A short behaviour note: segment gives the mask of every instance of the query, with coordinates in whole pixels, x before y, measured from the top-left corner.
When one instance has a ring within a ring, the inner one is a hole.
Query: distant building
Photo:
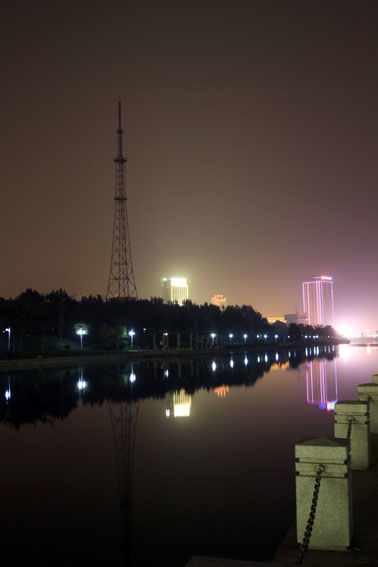
[[[322,326],[334,324],[334,306],[333,279],[329,276],[315,276],[312,281],[303,282],[302,286],[303,294],[303,309],[306,314],[307,312],[309,324],[314,326],[318,325]]]
[[[293,323],[299,325],[299,324],[306,325],[309,323],[307,313],[295,313],[293,314],[285,314],[285,318],[288,324],[289,324]]]
[[[189,299],[187,279],[180,277],[172,277],[170,278],[163,278],[162,282],[163,292],[163,298],[165,302],[175,302],[182,306],[185,301]]]
[[[227,305],[227,298],[222,294],[216,294],[212,296],[210,301],[212,305],[215,305],[219,307],[224,309]]]

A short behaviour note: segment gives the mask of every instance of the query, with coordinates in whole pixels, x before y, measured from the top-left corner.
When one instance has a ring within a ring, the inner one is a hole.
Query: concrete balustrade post
[[[359,401],[368,403],[369,410],[370,432],[374,434],[378,434],[378,382],[376,383],[372,383],[362,384],[357,387]]]
[[[324,465],[324,471],[321,476],[320,485],[314,523],[309,543],[309,548],[316,549],[344,551],[350,546],[353,528],[352,517],[351,481],[349,445],[348,440],[338,439],[320,438],[316,439],[304,439],[295,445],[296,468],[296,503],[297,537],[298,543],[302,543],[309,517],[311,508],[316,476],[319,466]]]
[[[349,426],[350,428],[351,470],[363,470],[369,468],[370,464],[370,437],[369,410],[367,402],[353,401],[343,401],[335,403],[335,437],[340,438],[347,438]]]

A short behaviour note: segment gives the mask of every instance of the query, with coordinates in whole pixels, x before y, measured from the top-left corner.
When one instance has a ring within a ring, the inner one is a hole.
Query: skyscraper
[[[303,292],[303,310],[307,313],[309,324],[314,326],[318,325],[322,326],[334,324],[334,306],[333,279],[329,276],[315,276],[312,281],[303,282],[302,286]]]
[[[189,298],[188,291],[188,286],[186,278],[178,277],[172,277],[170,278],[163,278],[162,282],[163,290],[163,298],[165,302],[177,302],[181,306]]]

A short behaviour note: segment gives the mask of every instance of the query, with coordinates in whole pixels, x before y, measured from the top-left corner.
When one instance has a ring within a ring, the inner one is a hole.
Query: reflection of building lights
[[[372,349],[371,345],[368,345],[366,349],[366,353],[369,357],[372,353]]]
[[[260,363],[260,359],[261,360],[259,355],[258,357],[257,355],[257,362]]]
[[[244,361],[245,366],[247,366],[249,362],[247,356],[245,356]]]
[[[165,369],[164,371],[164,375],[165,377],[169,377],[169,369]]]
[[[130,375],[130,382],[133,383],[136,381],[136,377],[135,373],[132,372]]]
[[[86,389],[87,387],[87,383],[84,379],[80,378],[77,383],[77,387],[79,391],[82,391]]]
[[[5,392],[5,398],[7,401],[11,399],[11,391],[9,387]]]
[[[174,417],[189,417],[191,409],[191,395],[186,394],[185,390],[181,390],[173,394],[173,409]]]
[[[229,365],[230,363],[230,367],[233,368],[234,368],[234,361],[235,360],[231,359]]]
[[[224,397],[229,393],[230,389],[230,387],[228,386],[221,386],[214,389],[214,393],[219,397]]]
[[[212,371],[215,372],[217,368],[217,365],[215,361],[213,361],[211,365]]]
[[[269,355],[265,354],[264,359],[265,362],[268,362],[268,356]]]
[[[329,362],[324,359],[314,359],[306,364],[305,369],[306,379],[307,401],[308,404],[317,405],[321,410],[332,411],[336,402],[338,399],[338,391],[337,376],[336,361]]]
[[[275,360],[278,361],[279,359],[279,355],[277,352],[275,355]]]

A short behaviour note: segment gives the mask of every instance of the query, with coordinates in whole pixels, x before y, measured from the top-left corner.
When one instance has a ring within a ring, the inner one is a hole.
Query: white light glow
[[[175,277],[173,277],[169,280],[171,281],[171,285],[177,287],[187,287],[187,278]]]
[[[359,336],[360,333],[357,332],[355,328],[354,328],[348,323],[341,323],[337,325],[336,324],[335,330],[341,335],[347,338],[355,337]]]
[[[77,383],[77,387],[79,391],[82,391],[86,389],[87,387],[87,382],[85,380],[81,379],[79,379]]]
[[[174,407],[174,417],[186,417],[190,416],[191,405],[190,403],[187,403],[183,404],[175,404]]]
[[[230,361],[230,367],[233,368],[234,368],[234,361],[232,358]]]
[[[5,399],[8,401],[11,397],[11,390],[8,388],[5,392]]]
[[[76,331],[76,334],[80,336],[87,335],[87,330],[83,328],[81,328]]]
[[[217,367],[217,365],[215,361],[213,361],[211,365],[212,370],[214,373]]]
[[[136,381],[136,377],[135,373],[131,373],[130,376],[130,382],[133,383]]]

